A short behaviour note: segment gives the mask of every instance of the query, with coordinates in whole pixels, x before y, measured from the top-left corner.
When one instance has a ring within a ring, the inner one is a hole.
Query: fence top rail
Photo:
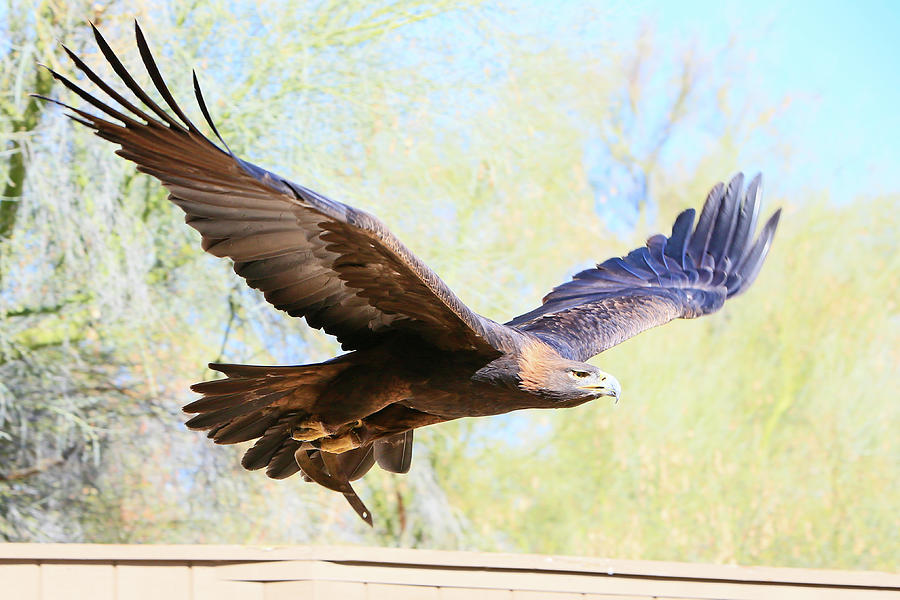
[[[155,545],[0,543],[0,562],[65,562],[72,563],[97,562],[118,564],[139,562],[230,563],[269,563],[281,561],[324,561],[345,564],[472,570],[491,570],[569,573],[588,575],[640,578],[775,583],[810,585],[875,587],[900,590],[900,573],[725,565],[565,556],[448,551],[354,546],[255,546],[233,545]]]

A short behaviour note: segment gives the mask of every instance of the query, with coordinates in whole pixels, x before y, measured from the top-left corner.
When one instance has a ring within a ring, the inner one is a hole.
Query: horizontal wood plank
[[[900,589],[900,574],[880,572],[700,564],[657,561],[642,561],[585,557],[444,551],[352,546],[260,546],[65,544],[0,544],[0,560],[41,560],[114,561],[118,562],[155,560],[221,563],[296,560],[332,561],[344,564],[377,563],[507,569],[519,569],[531,571],[562,571],[619,575],[698,579],[836,585]]]
[[[468,588],[455,588],[441,587],[439,590],[439,600],[513,600],[513,591],[509,590]]]
[[[271,600],[288,596],[309,599],[339,597],[355,600],[378,597],[402,600],[405,596],[438,600],[483,597],[487,600],[502,600],[541,595],[563,599],[573,595],[598,600],[651,597],[751,600],[779,598],[828,600],[842,598],[875,599],[900,597],[900,575],[894,573],[716,565],[578,557],[456,552],[383,548],[293,546],[289,547],[92,545],[88,544],[0,544],[0,576],[24,599],[43,597],[66,590],[66,597],[79,598],[85,585],[91,590],[90,598],[147,597],[150,586],[167,590],[166,599]]]
[[[366,583],[366,600],[440,600],[439,595],[439,591],[437,587],[407,585],[403,584],[395,585],[390,584]]]

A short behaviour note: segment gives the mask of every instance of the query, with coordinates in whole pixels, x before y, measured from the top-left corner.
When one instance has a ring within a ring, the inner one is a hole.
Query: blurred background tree
[[[171,88],[193,116],[189,75],[196,67],[214,118],[235,153],[322,192],[377,214],[475,310],[500,321],[533,307],[551,287],[593,262],[628,251],[688,206],[698,206],[711,183],[791,151],[778,126],[792,114],[788,98],[759,102],[734,85],[744,74],[747,47],[738,39],[721,45],[690,39],[674,49],[649,25],[619,44],[593,35],[607,16],[590,8],[555,16],[559,37],[522,25],[536,19],[517,10],[464,2],[281,2],[107,3],[13,2],[0,11],[0,125],[3,190],[0,226],[0,537],[9,541],[351,543],[604,555],[616,557],[852,568],[892,568],[900,551],[891,482],[900,474],[895,387],[898,361],[896,199],[862,191],[856,202],[812,192],[787,199],[773,181],[767,204],[787,209],[772,253],[755,287],[715,316],[651,331],[594,359],[624,382],[625,400],[614,408],[597,402],[570,411],[525,413],[427,428],[418,437],[413,470],[406,478],[373,472],[358,486],[378,518],[374,532],[362,525],[339,497],[294,479],[278,483],[239,468],[240,448],[216,446],[184,428],[180,406],[192,399],[187,385],[213,375],[202,366],[211,361],[296,364],[328,358],[339,350],[332,340],[273,310],[218,260],[204,254],[161,188],[53,109],[28,99],[28,91],[60,93],[33,63],[60,64],[59,39],[97,65],[101,64],[84,19],[91,17],[128,65],[139,65],[130,29],[138,17]]]

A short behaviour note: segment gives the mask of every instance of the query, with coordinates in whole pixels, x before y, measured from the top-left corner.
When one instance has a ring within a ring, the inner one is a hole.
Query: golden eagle
[[[414,428],[460,418],[501,414],[520,409],[573,407],[602,396],[619,397],[621,387],[614,377],[583,361],[643,331],[676,318],[694,318],[717,311],[727,299],[746,290],[758,274],[776,229],[780,211],[774,213],[754,240],[760,208],[760,176],[755,177],[743,191],[743,175],[712,188],[696,223],[693,208],[676,218],[670,237],[653,235],[645,246],[581,272],[549,293],[539,307],[502,325],[473,312],[378,219],[240,159],[229,150],[212,121],[194,74],[194,91],[203,115],[222,147],[207,138],[182,112],[163,80],[137,23],[136,42],[149,76],[169,110],[160,106],[137,84],[95,27],[96,42],[112,69],[143,107],[117,92],[65,46],[66,53],[89,81],[119,105],[117,109],[51,69],[54,78],[104,114],[102,118],[49,98],[71,111],[69,116],[120,147],[117,154],[136,163],[138,170],[158,178],[170,193],[169,199],[186,213],[186,222],[201,233],[203,250],[232,260],[235,272],[276,307],[336,337],[348,353],[319,364],[296,366],[209,365],[226,378],[192,385],[202,397],[184,407],[190,429],[203,430],[218,444],[257,440],[241,460],[246,469],[267,468],[267,476],[280,479],[300,472],[305,478],[344,495],[359,515],[371,525],[373,518],[349,484],[377,464],[397,474],[409,470]]]

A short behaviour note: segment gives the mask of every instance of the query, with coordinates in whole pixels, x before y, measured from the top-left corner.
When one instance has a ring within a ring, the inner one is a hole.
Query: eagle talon
[[[319,448],[323,451],[334,454],[338,454],[361,447],[361,441],[359,436],[352,430],[345,433],[338,436],[325,437],[319,440]]]
[[[329,435],[329,433],[326,429],[324,423],[320,421],[308,420],[303,422],[292,430],[291,435],[292,439],[303,442],[310,441],[314,441]]]

